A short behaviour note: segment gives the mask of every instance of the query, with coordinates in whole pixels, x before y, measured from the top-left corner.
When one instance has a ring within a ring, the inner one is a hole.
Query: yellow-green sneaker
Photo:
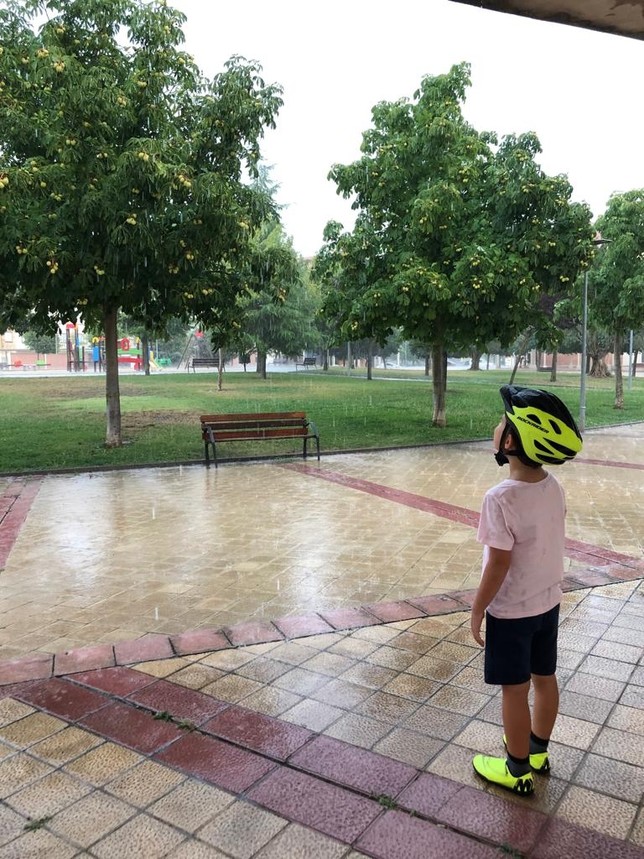
[[[506,759],[477,755],[473,759],[473,766],[478,775],[487,781],[498,785],[523,796],[527,796],[533,793],[534,789],[533,777],[531,772],[519,777],[513,776],[508,769]]]
[[[549,755],[547,750],[544,752],[529,754],[529,761],[532,770],[540,774],[548,774],[550,771]],[[503,734],[503,744],[507,752],[507,743],[506,736]]]

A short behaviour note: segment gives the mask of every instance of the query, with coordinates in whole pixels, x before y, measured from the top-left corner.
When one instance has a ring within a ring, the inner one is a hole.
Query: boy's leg
[[[528,693],[530,686],[530,669],[531,619],[501,620],[491,617],[488,612],[487,617],[485,641],[485,682],[495,685],[501,685],[504,728],[508,737],[508,758],[476,755],[473,760],[474,769],[483,779],[523,795],[528,795],[533,792],[534,784],[529,762],[529,742],[531,725],[528,701]]]
[[[529,757],[529,741],[531,729],[531,721],[528,697],[530,682],[520,684],[502,685],[502,713],[507,751],[513,758],[523,760]]]
[[[533,674],[532,679],[534,690],[534,703],[531,730],[536,736],[545,740],[549,740],[558,714],[559,702],[559,692],[556,674],[545,676]]]

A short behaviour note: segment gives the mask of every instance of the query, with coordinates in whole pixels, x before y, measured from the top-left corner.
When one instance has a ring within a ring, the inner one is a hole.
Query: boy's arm
[[[479,645],[484,646],[484,641],[481,636],[480,631],[486,608],[498,592],[506,576],[510,566],[512,551],[495,548],[488,546],[488,558],[473,603],[471,613],[471,633]]]

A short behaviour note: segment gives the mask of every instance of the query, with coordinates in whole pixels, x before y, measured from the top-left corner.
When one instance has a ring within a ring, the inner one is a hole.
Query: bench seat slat
[[[276,420],[274,421],[255,421],[251,422],[229,421],[223,421],[217,424],[207,423],[202,424],[204,431],[210,429],[218,435],[225,430],[243,430],[247,429],[257,431],[269,431],[272,429],[297,429],[306,428],[308,422],[304,421],[293,421],[289,420],[283,421]]]
[[[259,439],[302,438],[308,435],[307,427],[298,427],[296,428],[267,428],[245,429],[217,430],[214,435],[216,442]]]

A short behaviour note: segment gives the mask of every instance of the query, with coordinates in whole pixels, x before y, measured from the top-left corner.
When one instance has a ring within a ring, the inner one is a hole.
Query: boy
[[[485,683],[502,685],[502,712],[507,758],[476,755],[473,760],[474,770],[484,779],[525,796],[534,792],[532,771],[549,772],[548,744],[558,711],[559,699],[556,671],[558,619],[563,575],[565,500],[560,484],[542,465],[558,465],[573,458],[582,448],[581,435],[568,409],[558,397],[547,392],[510,385],[499,389],[506,409],[493,435],[498,465],[510,464],[509,477],[485,493],[477,538],[484,545],[483,572],[471,611],[471,631],[475,640],[485,648]],[[534,687],[534,708],[531,716],[528,699],[531,682]],[[484,613],[486,617],[485,643],[480,635]]]

